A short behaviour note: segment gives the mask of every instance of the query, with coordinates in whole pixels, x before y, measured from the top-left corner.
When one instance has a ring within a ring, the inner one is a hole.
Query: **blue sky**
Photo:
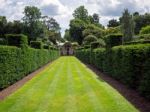
[[[41,9],[42,13],[51,17],[54,17],[59,23],[62,29],[62,34],[67,27],[68,29],[70,19],[73,19],[72,14],[75,9],[81,5],[84,5],[88,10],[89,14],[97,13],[101,16],[100,21],[101,23],[106,26],[109,20],[113,18],[117,18],[116,19],[120,16],[121,16],[122,12],[125,8],[128,8],[130,12],[134,12],[137,11],[141,13],[150,12],[150,0],[0,0],[0,14],[1,16],[5,16],[10,20],[17,20],[22,18],[23,16],[23,11],[24,7],[28,5],[32,5],[36,6]]]

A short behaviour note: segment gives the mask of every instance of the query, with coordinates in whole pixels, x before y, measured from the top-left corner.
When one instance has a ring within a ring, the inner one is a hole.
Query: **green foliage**
[[[80,46],[79,45],[77,42],[73,42],[71,43],[73,48],[76,49]]]
[[[76,56],[81,60],[84,62],[93,64],[95,66],[99,69],[115,78],[116,79],[129,86],[130,87],[137,89],[140,93],[149,99],[150,99],[150,87],[149,89],[150,83],[150,59],[150,44],[140,44],[136,45],[130,45],[120,46],[116,46],[111,49],[107,49],[101,48],[95,49],[91,51],[87,49],[88,50],[77,50],[76,52]]]
[[[0,36],[0,45],[7,45],[7,41],[5,35],[4,36]]]
[[[133,37],[134,33],[134,23],[132,15],[130,15],[130,12],[129,14],[128,9],[124,9],[126,10],[124,11],[122,16],[121,19],[121,24],[123,36],[123,42],[131,41]]]
[[[139,39],[150,40],[150,34],[142,34],[138,36]]]
[[[134,14],[134,18],[133,16],[135,24],[135,29],[134,27],[135,34],[139,34],[140,31],[142,27],[144,27],[148,25],[150,25],[150,13],[146,13],[141,15],[137,12],[135,13]]]
[[[5,16],[0,16],[0,35],[4,35],[6,32],[6,30],[7,20]]]
[[[83,44],[86,45],[90,45],[92,43],[90,42],[94,42],[97,41],[97,37],[93,35],[89,35],[85,37],[83,41]]]
[[[29,41],[33,40],[34,41],[36,40],[38,36],[42,35],[44,32],[43,33],[44,28],[43,30],[43,25],[41,21],[40,22],[41,17],[41,13],[40,9],[36,8],[38,7],[32,6],[26,6],[24,10],[24,12],[25,16],[23,17],[24,27],[24,33],[29,37]]]
[[[43,43],[40,41],[31,41],[30,44],[31,47],[37,49],[42,49],[43,47]]]
[[[75,41],[79,43],[79,45],[81,45],[84,38],[82,35],[82,31],[86,28],[86,23],[83,21],[79,19],[74,19],[70,21],[70,35],[73,39]]]
[[[81,7],[76,8],[73,14],[73,15],[75,19],[79,19],[85,22],[88,22],[88,13],[87,8],[86,10],[84,6],[79,6]]]
[[[45,49],[49,49],[49,45],[44,44],[43,47]]]
[[[122,43],[122,34],[112,34],[108,35],[105,37],[106,47],[109,48],[113,47],[114,46],[121,45]]]
[[[103,39],[99,39],[95,42],[92,42],[91,45],[91,49],[93,49],[101,47],[105,47],[105,45],[106,45],[104,40]]]
[[[94,49],[100,47],[100,43],[98,42],[92,42],[91,45],[91,49]]]
[[[26,36],[22,34],[6,34],[5,37],[6,37],[7,45],[21,47],[23,47],[28,45],[28,40],[27,36]]]
[[[85,49],[90,48],[90,45],[84,45],[84,47]]]
[[[110,19],[107,26],[110,27],[116,27],[120,25],[120,22],[115,19],[111,19],[111,21]]]
[[[143,44],[150,43],[150,40],[146,40],[140,39],[141,40],[137,40],[129,42],[124,43],[124,45],[139,44]]]
[[[21,49],[16,47],[10,46],[0,46],[0,69],[1,67],[0,74],[0,89],[2,89],[9,86],[10,85],[14,83],[33,71],[42,66],[50,61],[51,61],[57,58],[59,55],[58,51],[54,50],[40,50],[31,48],[27,48],[25,52]]]
[[[73,38],[72,38],[68,29],[66,29],[65,32],[64,39],[66,39],[68,41],[73,41]]]
[[[144,27],[140,30],[140,34],[150,34],[150,25],[149,25],[145,27]]]
[[[89,24],[86,28],[82,33],[82,34],[84,38],[89,35],[93,35],[97,37],[98,38],[102,38],[104,33],[103,29],[102,29],[98,27],[93,24]]]
[[[104,34],[107,35],[119,33],[121,33],[121,29],[119,25],[118,27],[110,27],[105,30],[104,29]]]

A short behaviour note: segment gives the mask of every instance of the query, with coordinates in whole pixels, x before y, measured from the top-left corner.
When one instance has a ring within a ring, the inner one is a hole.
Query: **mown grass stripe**
[[[87,93],[90,103],[91,101],[91,105],[93,105],[93,107],[94,111],[93,109],[94,112],[99,112],[103,110],[103,106],[102,108],[99,102],[97,97],[92,88],[85,78],[84,78],[83,74],[84,75],[82,71],[84,71],[84,69],[81,70],[80,65],[79,67],[80,63],[79,64],[75,63],[73,64],[75,64],[75,68],[80,78],[80,79],[83,83],[86,94]]]
[[[67,112],[78,112],[78,110],[76,104],[76,91],[73,89],[75,89],[74,85],[75,87],[73,77],[72,75],[72,72],[71,72],[73,68],[72,69],[72,65],[71,67],[69,63],[73,61],[71,60],[73,59],[69,58],[67,60],[67,80],[66,78],[67,82],[67,104],[65,105],[66,111]]]
[[[63,58],[62,61],[63,63],[64,61],[64,66],[61,67],[63,67],[61,71],[59,71],[60,75],[59,76],[59,80],[57,88],[55,91],[55,93],[53,97],[51,98],[49,102],[50,102],[48,107],[47,112],[65,112],[64,104],[65,105],[67,101],[66,99],[67,95],[67,80],[66,82],[67,76],[67,61],[66,63],[67,58]]]
[[[62,71],[64,64],[64,62],[60,63],[62,64],[57,64],[59,65],[58,69],[56,66],[55,70],[56,68],[56,73],[54,73],[54,77],[52,81],[49,85],[47,89],[47,91],[45,91],[44,95],[43,93],[43,100],[42,98],[41,102],[38,107],[36,111],[37,112],[42,112],[40,111],[46,112],[51,102],[50,99],[51,101],[51,99],[54,95],[58,85],[59,79],[60,81],[59,75],[60,77],[60,71]]]

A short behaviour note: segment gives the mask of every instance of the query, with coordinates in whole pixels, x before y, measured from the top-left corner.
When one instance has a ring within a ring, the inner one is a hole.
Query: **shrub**
[[[150,34],[142,34],[138,36],[140,37],[138,38],[146,40],[150,40]]]
[[[90,26],[89,24],[83,32],[82,30],[82,34],[84,38],[88,36],[89,35],[93,35],[97,37],[98,38],[102,38],[104,34],[104,30],[103,29],[92,24],[90,24]]]
[[[100,43],[98,42],[92,42],[91,45],[91,49],[94,49],[100,47]]]
[[[140,34],[150,34],[150,25],[149,25],[145,27],[144,27],[140,30]]]
[[[85,37],[83,41],[84,43],[84,45],[90,45],[91,43],[92,42],[97,41],[97,37],[96,37],[93,35],[89,35]]]
[[[27,48],[25,52],[20,48],[19,48],[12,46],[0,46],[0,89],[7,87],[12,84],[19,80],[29,73],[33,71],[42,66],[50,61],[51,61],[57,58],[59,55],[58,51],[54,50],[47,50],[43,49],[41,50],[39,49]]]
[[[135,44],[133,45],[138,44],[145,44],[150,43],[150,40],[145,40],[142,39],[134,41],[124,43],[124,45],[128,45]]]
[[[112,47],[111,49],[100,48],[90,51],[89,49],[83,50],[79,50],[76,52],[76,56],[81,60],[84,62],[93,64],[94,65],[99,69],[118,80],[127,85],[130,87],[137,89],[141,94],[149,99],[150,99],[150,68],[150,44],[139,44],[135,45],[128,45],[122,46],[124,45]]]
[[[49,46],[50,51],[51,50],[54,50],[54,47],[53,46]]]
[[[43,47],[43,45],[41,41],[31,41],[30,44],[31,47],[37,49],[42,49]]]
[[[28,41],[27,36],[26,36],[22,34],[8,34],[4,35],[6,36],[7,45],[12,46],[23,47],[28,45]]]
[[[105,37],[106,47],[109,48],[113,47],[114,46],[121,45],[122,43],[122,35],[120,34],[112,34],[110,35],[109,35]]]
[[[45,45],[47,44],[43,45],[44,50],[45,49],[49,49],[49,45]]]
[[[84,45],[84,47],[85,49],[90,48],[90,45]]]

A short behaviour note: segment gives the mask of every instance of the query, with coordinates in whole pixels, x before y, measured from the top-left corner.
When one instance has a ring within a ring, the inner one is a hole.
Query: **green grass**
[[[96,76],[96,75],[77,59],[74,57],[61,57],[55,61],[36,76],[22,87],[4,100],[0,102],[0,112],[138,112],[138,110],[132,105],[122,96],[113,88],[104,81]]]

